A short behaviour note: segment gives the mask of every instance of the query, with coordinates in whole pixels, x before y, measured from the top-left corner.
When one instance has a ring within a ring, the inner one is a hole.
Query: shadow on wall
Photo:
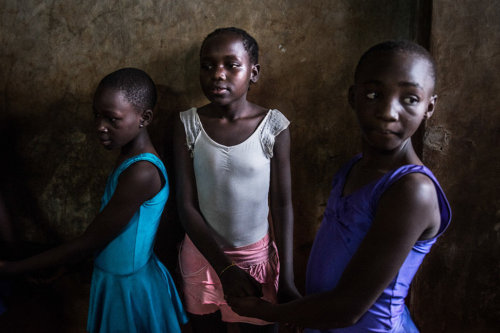
[[[173,148],[173,134],[174,124],[180,120],[179,113],[193,106],[188,92],[184,91],[179,91],[173,87],[165,85],[160,82],[156,82],[158,98],[154,119],[152,124],[149,128],[149,132],[154,145],[159,153],[164,163],[167,170],[170,192],[157,233],[155,247],[155,251],[160,259],[171,273],[175,280],[178,282],[177,265],[177,257],[178,247],[184,235],[184,231],[178,217],[176,205],[175,190],[175,176]],[[195,92],[201,93],[198,82],[198,73],[199,67],[197,46],[193,46],[186,54],[182,55],[184,67],[185,79],[189,84],[187,85],[191,91],[191,95]],[[162,59],[158,62],[160,67],[164,67],[166,71],[170,71],[169,64],[178,64],[181,56],[170,55],[167,59]]]
[[[4,244],[5,239],[0,239],[0,245],[5,246],[12,251],[1,251],[0,259],[21,259],[43,251],[63,241],[61,236],[57,229],[50,225],[49,221],[42,210],[36,194],[32,190],[33,186],[30,182],[30,169],[47,166],[46,160],[42,159],[36,166],[31,165],[20,155],[19,142],[36,131],[37,124],[44,123],[32,119],[31,123],[21,121],[7,117],[2,120],[0,131],[0,148],[5,158],[0,165],[0,191],[5,204],[5,216],[0,222],[0,227],[6,229],[10,226],[4,225],[9,222],[12,226],[12,233],[9,244]],[[75,309],[86,307],[86,303],[81,300],[88,298],[88,285],[91,277],[86,273],[89,269],[89,264],[84,262],[68,270],[62,269],[47,269],[27,276],[17,277],[13,279],[1,279],[1,292],[0,297],[7,311],[0,316],[0,332],[64,332],[68,322],[74,321],[79,323],[83,327],[84,323],[74,314]],[[24,227],[29,225],[32,231],[37,233],[44,242],[34,242],[21,236]]]
[[[12,116],[3,117],[0,130],[0,147],[6,159],[0,165],[0,192],[3,196],[17,236],[15,256],[8,258],[21,259],[40,252],[81,234],[98,210],[106,176],[112,166],[116,154],[107,151],[99,145],[93,124],[91,97],[65,95],[58,101],[42,109],[27,115],[8,110]],[[0,316],[0,332],[85,332],[92,265],[92,257],[82,262],[34,273],[13,281],[2,281],[2,299],[7,306],[8,311]],[[178,65],[181,59],[185,59],[183,72],[191,92],[179,91],[157,80],[158,100],[153,123],[149,129],[151,137],[167,168],[171,192],[157,236],[156,251],[174,277],[177,264],[177,247],[184,234],[182,227],[178,220],[175,204],[175,188],[172,145],[173,123],[179,119],[178,113],[189,108],[191,104],[190,93],[202,97],[198,82],[198,46],[193,46],[190,51],[181,58],[172,55],[167,59],[161,59],[156,63],[131,66],[143,68],[154,77],[155,69]]]
[[[7,212],[13,223],[14,232],[17,236],[21,231],[19,221],[29,221],[34,224],[37,231],[43,234],[43,238],[47,239],[51,243],[57,243],[60,239],[58,233],[49,227],[48,221],[40,208],[37,198],[28,183],[28,175],[26,161],[20,156],[18,144],[21,138],[26,132],[26,126],[15,119],[8,117],[1,122],[0,135],[0,150],[5,158],[0,165],[0,189],[7,208]],[[21,256],[18,252],[17,257]]]
[[[108,167],[108,154],[98,144],[93,126],[91,102],[82,103],[72,96],[66,96],[36,113],[22,116],[14,115],[17,110],[10,110],[11,116],[3,117],[0,132],[0,146],[5,157],[0,166],[0,190],[5,201],[8,214],[13,225],[16,238],[12,259],[22,259],[48,249],[80,234],[97,211]],[[0,318],[0,332],[75,332],[84,331],[87,311],[92,263],[92,257],[85,261],[54,268],[50,268],[4,281],[6,293],[2,295],[8,310]]]

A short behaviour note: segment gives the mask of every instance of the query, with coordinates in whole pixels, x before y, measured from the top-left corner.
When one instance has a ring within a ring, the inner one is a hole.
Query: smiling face
[[[246,96],[251,82],[256,83],[259,71],[259,65],[251,63],[248,53],[245,49],[241,37],[233,33],[224,33],[212,37],[206,40],[200,53],[200,84],[205,95],[212,103],[225,106],[239,103],[246,100]]]
[[[357,73],[355,85],[349,90],[349,102],[356,112],[361,131],[364,144],[378,151],[387,152],[404,149],[411,146],[411,137],[415,132],[424,118],[429,118],[434,110],[437,96],[433,95],[434,87],[434,80],[428,60],[414,53],[401,51],[377,52],[369,56],[360,66]]]
[[[133,105],[129,103],[122,92],[113,88],[102,87],[95,94],[93,105],[93,109],[96,127],[101,144],[107,149],[112,149],[121,148],[130,143],[138,136],[143,127],[144,120],[139,112],[135,109]]]

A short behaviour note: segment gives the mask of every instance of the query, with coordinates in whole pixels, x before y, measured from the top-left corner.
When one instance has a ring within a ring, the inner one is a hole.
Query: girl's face
[[[355,85],[349,90],[349,102],[356,112],[359,124],[361,128],[363,142],[375,150],[387,152],[402,149],[406,146],[424,118],[429,118],[434,110],[437,96],[433,95],[434,87],[434,80],[431,74],[430,64],[423,57],[407,52],[379,52],[372,55],[362,64]]]
[[[104,87],[99,89],[94,97],[93,108],[96,126],[101,144],[109,150],[123,147],[135,139],[141,131],[143,120],[141,115],[126,99],[123,93],[117,90]]]
[[[205,95],[212,103],[224,106],[231,105],[246,100],[246,95],[249,88],[250,82],[256,82],[258,77],[259,69],[259,65],[251,63],[247,52],[245,49],[241,39],[238,35],[230,33],[226,33],[212,37],[205,42],[200,54],[200,81],[202,89]]]

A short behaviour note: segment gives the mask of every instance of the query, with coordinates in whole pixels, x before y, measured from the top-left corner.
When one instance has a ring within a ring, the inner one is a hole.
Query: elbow
[[[344,311],[338,312],[332,315],[332,313],[327,314],[322,318],[325,320],[317,320],[318,323],[323,322],[316,328],[323,329],[344,328],[356,325],[363,316],[365,312],[352,310],[350,311]]]
[[[75,253],[75,260],[81,260],[89,256],[93,256],[99,251],[105,248],[113,238],[105,237],[101,235],[97,235],[94,233],[85,232],[84,234],[77,238],[72,241]]]
[[[348,317],[346,317],[344,321],[339,324],[343,325],[339,327],[347,327],[352,326],[358,323],[359,320],[361,319],[362,315],[352,315]]]
[[[344,317],[333,320],[330,318],[327,319],[323,322],[317,321],[316,324],[312,325],[313,327],[317,329],[324,330],[349,327],[354,325],[357,324],[361,316],[354,316],[350,317]]]
[[[341,317],[340,316],[341,321],[339,323],[341,326],[338,327],[347,327],[352,326],[358,323],[360,319],[361,319],[368,309],[363,306],[355,305],[351,305],[350,307],[346,307]]]
[[[271,198],[271,200],[270,205],[271,209],[280,210],[289,210],[293,211],[293,207],[292,200],[290,196],[285,197]]]
[[[339,328],[349,327],[357,324],[359,321],[363,316],[365,312],[359,311],[352,311],[350,312],[345,314],[337,324]]]

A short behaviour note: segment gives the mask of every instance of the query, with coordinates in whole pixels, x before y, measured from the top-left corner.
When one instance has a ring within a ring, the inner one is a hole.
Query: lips
[[[387,130],[379,130],[377,131],[379,134],[386,135],[396,135],[397,133],[393,131]]]
[[[390,129],[385,128],[381,128],[373,127],[375,128],[371,128],[371,132],[372,131],[380,135],[398,135],[398,132]]]
[[[218,95],[223,94],[229,91],[230,90],[226,87],[222,86],[214,86],[210,88],[210,90],[213,94]]]
[[[111,142],[110,138],[106,136],[107,137],[103,136],[99,136],[99,140],[102,145],[106,146],[110,144]]]

